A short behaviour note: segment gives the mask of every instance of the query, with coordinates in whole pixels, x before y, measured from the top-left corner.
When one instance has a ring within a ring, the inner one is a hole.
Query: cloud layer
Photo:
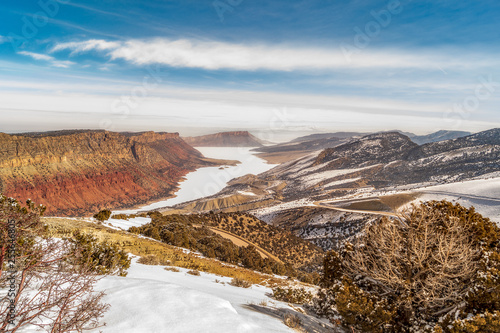
[[[426,52],[406,52],[390,50],[378,51],[357,49],[354,45],[349,48],[313,48],[282,45],[248,44],[240,44],[212,41],[207,41],[184,39],[172,40],[163,38],[150,40],[130,40],[122,42],[99,40],[94,39],[85,41],[64,43],[57,44],[50,52],[57,52],[70,49],[72,55],[85,52],[94,51],[104,52],[112,59],[121,59],[134,64],[141,65],[158,64],[181,68],[196,68],[208,70],[235,70],[246,71],[263,70],[282,71],[305,70],[374,69],[405,69],[435,70],[436,68],[463,68],[472,66],[490,66],[498,61],[489,59],[472,59],[482,61],[471,61],[471,55],[466,55],[462,58],[455,55]]]

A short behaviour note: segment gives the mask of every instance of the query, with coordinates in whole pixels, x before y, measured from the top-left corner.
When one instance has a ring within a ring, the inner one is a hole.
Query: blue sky
[[[422,133],[443,129],[479,131],[500,125],[497,109],[500,104],[499,42],[500,36],[500,3],[493,1],[438,1],[396,0],[388,1],[342,0],[275,1],[245,0],[123,1],[20,0],[0,4],[0,109],[0,131],[13,132],[78,128],[102,128],[110,130],[133,130],[178,131],[185,135],[203,134],[220,130],[247,129],[267,139],[278,141],[300,134],[341,130],[369,131],[398,129]]]

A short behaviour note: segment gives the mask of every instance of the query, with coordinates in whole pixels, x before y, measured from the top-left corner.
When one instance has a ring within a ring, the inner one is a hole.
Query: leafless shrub
[[[291,328],[296,330],[300,329],[301,325],[301,321],[299,317],[296,315],[290,313],[286,313],[284,316],[283,321],[285,325]]]
[[[430,309],[435,312],[439,312],[451,304],[455,304],[463,298],[468,289],[468,284],[463,282],[472,278],[476,272],[479,249],[473,243],[469,227],[456,217],[443,219],[441,214],[430,208],[421,206],[397,219],[382,218],[380,222],[367,227],[364,234],[355,242],[353,251],[349,252],[345,262],[347,271],[352,278],[360,277],[386,294],[401,295],[395,299],[406,304],[397,304],[410,311],[420,309]]]
[[[137,262],[141,264],[148,265],[159,265],[161,264],[159,259],[156,255],[152,254],[151,254],[139,258]]]
[[[165,267],[164,269],[168,271],[177,272],[181,271],[177,268],[175,267]]]
[[[90,270],[82,266],[76,270],[66,259],[77,254],[74,247],[67,241],[53,239],[46,236],[46,230],[39,218],[44,209],[41,205],[37,207],[29,200],[26,207],[22,207],[16,200],[0,196],[0,332],[16,332],[21,329],[31,329],[40,328],[48,332],[62,332],[81,331],[100,327],[99,320],[110,306],[101,302],[104,292],[94,292],[93,286],[100,277]],[[15,291],[11,293],[5,286],[15,286]],[[13,306],[16,314],[11,317]]]
[[[48,332],[60,332],[79,331],[99,327],[99,320],[110,306],[101,302],[104,292],[94,292],[93,286],[101,277],[93,272],[81,268],[75,271],[64,260],[69,253],[70,245],[60,240],[46,239],[37,244],[33,245],[32,250],[16,258],[16,272],[15,277],[17,288],[17,293],[12,303],[16,308],[14,324],[8,322],[8,314],[11,301],[4,297],[0,303],[0,318],[4,318],[0,324],[0,331],[8,330],[13,333],[24,327],[38,327],[44,329]],[[1,278],[5,283],[6,275]]]
[[[252,283],[243,279],[241,279],[236,277],[234,278],[233,278],[229,284],[236,287],[248,288],[252,286]]]

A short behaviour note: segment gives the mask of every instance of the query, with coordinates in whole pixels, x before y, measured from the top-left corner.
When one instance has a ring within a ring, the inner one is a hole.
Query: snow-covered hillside
[[[477,212],[481,213],[483,216],[488,217],[493,221],[500,223],[500,177],[485,179],[478,179],[467,181],[427,187],[418,191],[423,193],[416,201],[442,200],[455,201],[466,207],[474,206]]]
[[[166,271],[163,266],[151,266],[138,264],[135,257],[126,277],[108,276],[99,282],[97,289],[107,292],[104,301],[110,304],[111,308],[105,315],[104,320],[108,325],[99,329],[105,333],[130,333],[180,332],[190,333],[199,332],[294,332],[279,319],[245,308],[245,304],[267,302],[270,306],[272,301],[281,307],[289,307],[285,303],[274,301],[265,294],[273,292],[268,288],[256,284],[247,289],[228,285],[231,279],[201,272],[199,276],[187,274],[185,269],[179,268],[179,272]]]

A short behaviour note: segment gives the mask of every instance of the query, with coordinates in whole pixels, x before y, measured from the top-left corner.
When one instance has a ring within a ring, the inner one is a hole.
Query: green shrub
[[[485,313],[474,316],[469,318],[456,320],[452,321],[451,325],[442,325],[446,327],[446,332],[453,333],[496,333],[500,332],[500,311],[496,311],[492,313],[486,311]],[[445,332],[441,327],[437,327],[435,331],[437,333]]]
[[[94,218],[101,222],[102,222],[109,219],[111,215],[111,211],[107,209],[103,210],[101,210],[101,211],[93,215]]]
[[[295,269],[289,264],[283,264],[272,259],[262,257],[253,245],[245,247],[239,247],[229,240],[222,237],[206,227],[195,227],[192,223],[202,224],[204,216],[197,218],[190,215],[172,215],[164,216],[157,212],[147,213],[152,218],[152,222],[138,227],[130,227],[128,231],[132,233],[139,234],[159,240],[167,244],[201,252],[204,256],[216,259],[233,264],[240,264],[246,268],[270,274],[275,274],[293,276],[297,276]],[[306,281],[314,282],[315,276],[314,274],[303,273],[301,278]]]
[[[299,304],[305,304],[310,302],[313,298],[313,294],[302,287],[298,288],[290,287],[274,287],[273,290],[273,297],[277,300],[290,303]]]
[[[126,270],[130,267],[131,260],[126,252],[119,249],[118,245],[105,242],[99,242],[93,235],[76,232],[69,241],[73,244],[73,250],[74,256],[67,258],[69,262],[76,267],[83,267],[99,274],[106,275],[113,275],[126,276],[127,274]]]

